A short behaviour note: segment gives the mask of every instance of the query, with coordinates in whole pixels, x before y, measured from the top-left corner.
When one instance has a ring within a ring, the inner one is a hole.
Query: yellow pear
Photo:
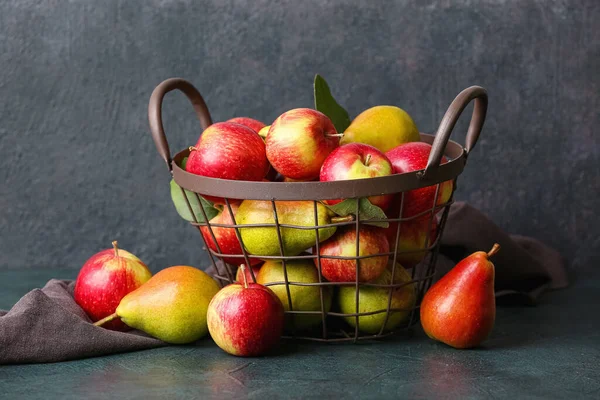
[[[191,343],[207,335],[208,331],[207,320],[207,309],[212,298],[220,289],[216,281],[203,271],[189,266],[173,266],[160,271],[144,284],[124,297],[117,308],[114,314],[94,324],[98,326],[118,317],[130,327],[141,330],[154,337],[166,342],[176,344]]]
[[[390,308],[398,310],[390,312],[390,315],[386,323],[386,313],[389,297],[389,288],[382,288],[362,285],[359,289],[359,313],[382,311],[378,313],[359,317],[359,331],[374,334],[378,333],[385,322],[384,330],[389,331],[395,329],[408,319],[411,309],[415,306],[416,298],[415,283],[410,283],[393,290]],[[352,314],[356,312],[356,286],[345,286],[340,288],[338,295],[338,304],[342,313]],[[411,276],[400,264],[396,263],[393,282],[398,285],[412,281]],[[389,285],[392,281],[391,264],[380,277],[372,283]],[[356,325],[356,317],[345,317],[346,322],[354,328]]]
[[[284,267],[281,261],[273,260],[267,260],[261,268],[257,276],[257,283],[264,285],[271,283],[277,283],[267,286],[272,290],[282,303],[285,311],[290,311],[287,291],[285,281]],[[321,311],[321,289],[317,286],[302,286],[289,284],[289,289],[291,300],[293,311]],[[318,271],[312,259],[300,259],[286,262],[286,266],[288,282],[303,283],[319,283],[319,278]],[[319,314],[294,314],[293,318],[294,327],[298,329],[304,329],[319,325],[322,321],[322,316]],[[333,291],[331,286],[325,286],[323,289],[323,303],[326,313],[330,309],[332,301],[332,295]],[[286,326],[292,322],[286,319]]]
[[[401,144],[411,142],[420,141],[420,137],[419,132],[415,124],[410,115],[400,108],[394,106],[380,105],[368,109],[364,111],[355,118],[345,131],[343,136],[340,141],[340,145],[357,142],[367,144],[377,148],[384,153]]]
[[[271,126],[270,125],[266,125],[258,131],[259,136],[261,136],[261,138],[265,139],[268,133]]]
[[[243,243],[248,252],[258,257],[263,256],[281,256],[277,229],[273,227],[249,227],[239,229]],[[312,201],[275,201],[279,224],[293,225],[305,227],[315,226],[314,206]],[[244,200],[238,208],[236,220],[239,225],[260,224],[271,224],[275,223],[273,207],[271,201]],[[287,227],[282,227],[280,231],[285,255],[294,256],[315,245],[316,241],[316,234],[314,229],[302,229]],[[318,225],[326,225],[336,220],[334,213],[326,208],[323,204],[317,202]],[[323,241],[333,236],[336,230],[336,226],[319,229],[319,241]]]

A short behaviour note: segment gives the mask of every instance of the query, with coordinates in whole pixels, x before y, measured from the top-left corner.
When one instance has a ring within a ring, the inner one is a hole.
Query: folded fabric
[[[0,311],[0,364],[55,362],[159,347],[167,344],[137,331],[117,332],[93,326],[85,313],[75,302],[72,295],[74,285],[72,281],[50,280],[43,289],[35,289],[27,294],[9,311]],[[530,304],[547,288],[558,288],[566,286],[568,282],[562,258],[556,251],[533,239],[505,233],[481,212],[464,203],[456,203],[451,208],[442,239],[439,256],[436,265],[436,278],[442,276],[460,260],[475,251],[489,250],[495,242],[501,244],[501,250],[493,259],[496,269],[496,292],[500,299],[509,299],[509,303]]]
[[[52,362],[71,360],[122,352],[153,348],[166,345],[166,343],[147,336],[139,331],[117,332],[94,326],[83,310],[75,302],[72,294],[74,282],[52,279],[41,289],[36,289],[26,294],[8,312],[0,311],[0,364]]]

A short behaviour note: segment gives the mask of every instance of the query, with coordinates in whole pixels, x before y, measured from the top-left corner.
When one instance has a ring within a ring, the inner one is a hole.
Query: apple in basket
[[[300,108],[287,111],[278,117],[271,126],[265,140],[267,157],[272,166],[282,175],[297,180],[308,181],[319,177],[321,165],[330,153],[338,146],[340,134],[338,134],[331,120],[321,112],[306,108]]]
[[[427,165],[432,146],[423,142],[411,142],[400,145],[385,153],[388,158],[391,162],[395,173],[405,173],[424,169]],[[437,185],[433,185],[422,188],[411,190],[404,193],[404,204],[402,214],[403,217],[411,217],[433,208]],[[449,200],[452,193],[453,185],[452,181],[441,182],[436,205],[444,204]],[[442,157],[441,164],[448,162],[446,158]]]
[[[113,248],[101,251],[88,259],[80,271],[76,280],[74,291],[74,298],[76,302],[87,314],[93,322],[100,320],[114,313],[122,298],[139,287],[150,279],[152,275],[147,266],[137,257],[125,250],[118,248],[117,241],[112,241]],[[104,327],[108,329],[119,330],[126,330],[127,326],[118,319],[107,323]]]
[[[411,268],[421,262],[427,253],[426,249],[432,246],[435,242],[437,238],[439,219],[436,215],[430,221],[430,217],[429,213],[426,218],[419,218],[412,220],[404,221],[400,223],[400,231],[398,240],[397,255],[396,260],[406,268]],[[396,242],[398,230],[398,222],[389,222],[389,227],[384,229],[386,235],[390,246],[390,251],[393,252],[396,247]],[[429,238],[426,236],[429,229]],[[398,211],[393,217],[397,217]]]
[[[195,146],[191,147],[186,166],[186,171],[195,174],[209,177],[232,180],[261,181],[269,171],[269,164],[266,157],[264,142],[258,134],[252,129],[240,124],[231,122],[220,122],[212,125],[205,129]],[[224,203],[223,199],[210,196],[203,196],[209,200],[218,203]]]
[[[356,265],[357,261],[353,259],[328,258],[331,257],[356,257],[356,245],[357,235],[354,227],[348,227],[340,230],[331,238],[321,244],[319,252],[321,256],[321,273],[329,282],[354,282],[357,278]],[[384,229],[363,224],[358,231],[359,241],[358,256],[373,256],[364,258],[358,260],[358,281],[363,282],[369,282],[379,277],[385,269],[390,255],[374,256],[376,254],[389,252],[389,244]]]
[[[252,282],[256,283],[255,279],[258,279],[258,275],[261,268],[263,264],[254,265],[250,268],[247,268],[244,263],[236,270],[235,281],[242,283],[244,282],[244,273],[247,282]],[[252,274],[255,274],[253,279]]]
[[[260,130],[266,126],[264,123],[255,119],[247,117],[237,117],[228,120],[225,122],[231,122],[240,124],[248,127],[258,133]]]
[[[368,178],[392,175],[393,171],[391,163],[381,151],[372,146],[360,143],[350,143],[337,148],[329,155],[322,165],[320,173],[320,181],[333,181],[357,179]],[[388,195],[372,196],[368,198],[371,203],[385,210],[390,204],[394,196]],[[343,201],[340,199],[326,200],[326,204],[333,205]]]
[[[238,238],[234,227],[209,226],[200,226],[201,233],[207,245],[212,251],[223,254],[242,256],[243,254],[242,247]],[[216,208],[220,209],[218,214],[210,220],[210,224],[234,225],[234,221],[226,205],[217,205]],[[224,262],[235,265],[239,265],[246,262],[245,257],[221,257]],[[234,218],[236,216],[239,205],[236,203],[230,203]],[[259,264],[261,260],[254,258],[248,258],[251,265]]]

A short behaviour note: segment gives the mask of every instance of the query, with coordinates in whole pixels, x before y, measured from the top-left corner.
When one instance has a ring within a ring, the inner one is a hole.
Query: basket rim
[[[453,180],[461,174],[466,163],[466,151],[461,145],[449,139],[444,154],[450,161],[439,166],[426,177],[421,177],[422,170],[382,177],[337,181],[322,182],[318,181],[302,182],[277,182],[228,180],[197,175],[188,172],[179,167],[179,163],[190,153],[189,148],[176,154],[172,161],[172,174],[176,183],[183,188],[199,194],[231,199],[248,200],[282,200],[286,201],[319,200],[342,198],[356,198],[397,193],[433,185],[449,180]],[[430,134],[421,133],[421,141],[429,144],[433,143],[435,136]]]

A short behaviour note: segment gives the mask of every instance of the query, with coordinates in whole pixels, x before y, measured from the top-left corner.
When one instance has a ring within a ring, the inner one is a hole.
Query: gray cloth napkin
[[[149,337],[138,331],[116,332],[93,326],[84,312],[75,302],[72,295],[73,281],[50,280],[43,289],[36,289],[28,293],[9,311],[0,311],[0,364],[55,362],[153,348],[167,344]],[[503,249],[493,258],[496,269],[496,293],[505,303],[530,304],[545,290],[565,287],[568,282],[563,260],[556,251],[533,239],[505,233],[482,213],[465,203],[457,203],[452,206],[443,236],[438,260],[436,266],[436,277],[442,276],[459,260],[476,251],[490,249],[494,243],[499,243]]]
[[[0,310],[0,364],[52,362],[71,360],[122,352],[146,349],[167,345],[166,343],[147,336],[138,331],[118,332],[94,326],[83,310],[75,302],[72,295],[74,282],[52,279],[41,289],[35,289],[25,295],[8,312]]]

